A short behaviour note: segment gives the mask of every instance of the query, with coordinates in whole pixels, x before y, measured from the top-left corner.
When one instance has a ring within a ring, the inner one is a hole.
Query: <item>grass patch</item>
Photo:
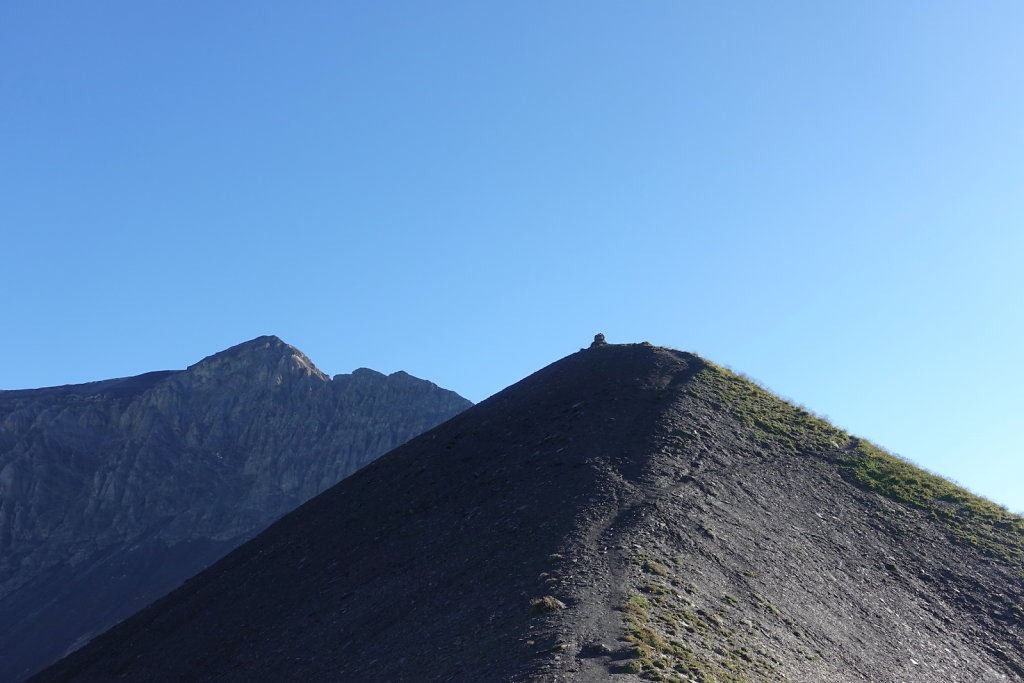
[[[750,379],[739,375],[707,361],[698,376],[703,380],[702,385],[710,394],[701,397],[716,400],[726,406],[747,428],[748,433],[755,442],[774,441],[785,449],[795,453],[808,448],[817,449],[834,448],[845,444],[850,440],[847,434],[804,408],[792,404],[776,396]]]
[[[694,681],[735,683],[754,681],[784,681],[777,667],[779,663],[765,653],[737,642],[737,631],[729,628],[715,612],[693,606],[687,598],[676,594],[650,599],[639,593],[632,593],[622,606],[625,624],[624,642],[628,644],[627,660],[613,667],[613,673],[633,673],[646,680],[657,681],[690,682]],[[732,604],[739,604],[739,600],[727,594],[722,598]]]
[[[932,474],[863,440],[857,440],[851,455],[843,463],[844,468],[862,487],[914,508],[925,511],[942,524],[956,541],[974,546],[991,556],[1016,564],[1024,562],[1024,518],[1009,512],[1005,508],[972,493],[941,477]]]
[[[650,604],[644,596],[637,594],[632,594],[621,608],[626,613],[645,618],[649,617]]]
[[[529,602],[534,613],[547,613],[556,612],[567,608],[566,604],[552,596],[548,595],[540,598],[535,598]]]
[[[770,442],[792,453],[815,453],[850,446],[840,465],[854,482],[862,487],[909,506],[925,511],[942,525],[955,541],[974,546],[986,554],[1017,566],[1024,561],[1024,518],[992,502],[973,494],[943,478],[932,474],[865,441],[856,439],[805,409],[777,397],[751,380],[708,362],[698,375],[702,381],[695,384],[696,396],[719,403],[743,423],[750,438],[756,442]],[[704,535],[714,539],[713,530],[702,528]]]
[[[616,670],[617,672],[621,673],[640,674],[644,668],[642,660],[630,660],[618,666]]]
[[[662,565],[652,560],[646,559],[642,563],[642,568],[645,572],[659,576],[666,577],[669,573],[667,569]]]

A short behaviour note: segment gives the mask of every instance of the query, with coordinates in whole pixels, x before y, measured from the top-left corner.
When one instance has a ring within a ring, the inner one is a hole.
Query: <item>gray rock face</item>
[[[294,508],[387,451],[469,407],[469,400],[401,372],[386,376],[365,368],[329,379],[304,354],[275,337],[261,337],[209,357],[183,371],[154,372],[135,377],[33,390],[0,392],[0,681],[20,680],[154,600]]]

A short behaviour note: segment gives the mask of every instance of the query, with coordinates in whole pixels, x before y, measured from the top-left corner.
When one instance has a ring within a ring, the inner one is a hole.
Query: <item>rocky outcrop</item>
[[[209,357],[182,371],[154,372],[135,377],[34,390],[0,392],[0,681],[18,680],[152,601],[289,511],[387,451],[471,405],[456,394],[402,372],[387,376],[365,368],[329,379],[299,351],[275,337],[261,337]]]

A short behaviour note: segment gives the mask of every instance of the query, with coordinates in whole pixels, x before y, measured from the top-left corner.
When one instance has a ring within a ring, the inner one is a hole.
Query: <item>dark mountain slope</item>
[[[167,592],[287,512],[381,454],[471,405],[461,397],[401,372],[388,376],[365,369],[329,379],[296,349],[273,337],[262,337],[213,355],[183,371],[158,372],[89,384],[0,393],[0,681],[19,680]]]
[[[1023,521],[881,453],[694,355],[643,345],[615,345],[574,353],[397,449],[298,509],[176,591],[48,670],[38,680],[596,681],[605,680],[983,681],[1024,677],[1021,546]],[[956,495],[928,499],[931,486]]]

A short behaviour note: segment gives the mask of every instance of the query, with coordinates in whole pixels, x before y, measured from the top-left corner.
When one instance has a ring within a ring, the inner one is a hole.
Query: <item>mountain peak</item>
[[[304,353],[273,335],[264,335],[236,345],[207,357],[188,368],[188,372],[198,377],[208,377],[213,375],[234,374],[241,372],[250,374],[254,373],[258,377],[271,377],[277,382],[289,375],[312,377],[328,381],[328,376],[319,370]]]
[[[277,336],[275,335],[262,335],[237,345],[235,347],[254,346],[260,346],[264,345],[273,346],[284,346],[292,348]]]

